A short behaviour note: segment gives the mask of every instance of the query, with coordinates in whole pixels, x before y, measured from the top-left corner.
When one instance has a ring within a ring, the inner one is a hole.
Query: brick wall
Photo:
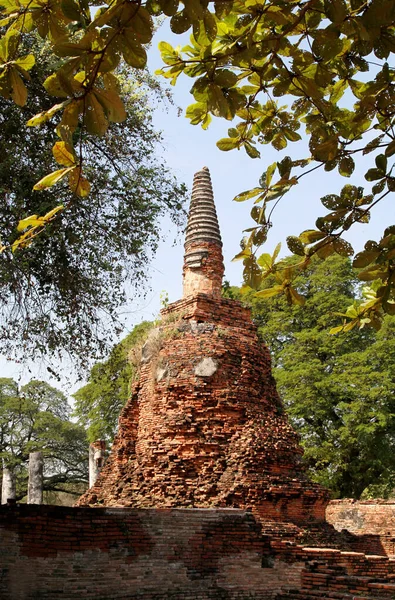
[[[389,555],[395,555],[395,502],[392,500],[379,500],[359,501],[351,499],[344,499],[340,500],[334,500],[329,503],[326,512],[327,521],[331,524],[339,531],[345,529],[356,535],[355,549],[364,552],[372,552],[372,548],[376,549],[374,553],[381,554],[384,552]]]
[[[234,509],[163,509],[75,508],[48,506],[20,505],[0,508],[0,600],[120,600],[304,600],[336,598],[342,600],[383,600],[395,598],[395,560],[384,556],[367,556],[361,553],[324,548],[310,548],[262,534],[261,527],[251,512]]]
[[[99,509],[23,505],[14,507],[0,507],[0,599],[5,600],[53,600],[59,598],[66,600],[78,598],[101,600],[131,599],[148,600],[234,600],[250,599],[271,600],[280,589],[295,585],[303,566],[294,564],[283,577],[281,560],[274,566],[270,559],[269,543],[261,535],[261,530],[251,513],[235,509],[209,510],[164,509],[154,510],[124,509]]]

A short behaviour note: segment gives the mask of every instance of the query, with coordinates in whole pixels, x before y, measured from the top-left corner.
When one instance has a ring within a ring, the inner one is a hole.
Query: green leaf
[[[320,231],[314,230],[306,230],[300,234],[299,238],[302,243],[307,244],[311,244],[322,239],[326,237],[326,234]]]
[[[274,174],[277,167],[277,162],[274,162],[267,168],[265,176],[265,184],[268,189],[272,180],[273,174]]]
[[[209,110],[216,116],[223,117],[227,119],[232,118],[229,109],[229,105],[225,97],[221,88],[217,84],[209,82],[206,87],[207,93],[207,102]]]
[[[217,142],[216,144],[219,149],[223,151],[229,151],[238,147],[239,145],[239,140],[238,140],[234,138],[223,138],[218,141]],[[241,200],[236,200],[239,201]]]
[[[217,31],[217,25],[216,20],[213,14],[211,14],[208,10],[206,11],[205,11],[203,20],[205,32],[208,39],[212,42],[216,39]]]
[[[272,257],[272,264],[274,264],[280,252],[281,248],[281,243],[278,243],[275,248]]]
[[[77,22],[81,21],[82,14],[80,7],[75,0],[62,0],[61,5],[61,9],[64,15],[72,21],[77,21]]]
[[[338,238],[334,240],[333,245],[334,249],[336,253],[342,256],[348,257],[353,255],[354,254],[354,250],[350,243],[343,239],[339,238]]]
[[[344,0],[324,0],[324,10],[327,17],[334,23],[340,23],[345,20],[348,15],[347,5]]]
[[[305,256],[305,251],[304,246],[300,239],[301,238],[299,238],[295,236],[288,236],[286,239],[287,244],[290,251],[296,255]]]
[[[387,169],[387,157],[383,154],[379,154],[381,155],[376,156],[375,161],[377,167],[381,172],[382,170],[382,175],[383,177],[386,173]]]
[[[379,265],[373,264],[365,270],[359,273],[357,277],[363,281],[375,281],[376,279],[385,278],[387,273],[385,269],[383,271],[383,267]]]
[[[336,136],[330,139],[317,145],[312,147],[311,150],[313,155],[316,160],[324,162],[333,160],[337,156],[338,150],[338,141]]]
[[[374,168],[370,168],[365,174],[365,179],[368,181],[374,181],[382,178],[383,176],[383,171],[380,169]]]
[[[353,172],[355,168],[355,163],[352,157],[351,156],[347,156],[342,158],[339,162],[339,167],[338,167],[340,175],[347,177],[350,177]]]
[[[177,12],[179,4],[179,0],[159,0],[161,8],[166,16],[172,16]]]
[[[395,154],[395,140],[393,140],[393,141],[389,143],[385,150],[385,154],[388,158],[389,157]]]
[[[252,253],[250,248],[244,248],[241,252],[234,256],[232,260],[233,261],[243,260],[250,257],[252,254]]]
[[[297,305],[302,306],[306,303],[306,298],[299,294],[295,288],[291,286],[288,286],[288,291],[292,304],[296,304]]]
[[[260,157],[260,153],[255,146],[254,146],[250,143],[246,141],[244,144],[244,147],[247,153],[250,158],[258,158]]]
[[[333,328],[330,329],[329,333],[332,335],[334,335],[343,331],[344,327],[342,324],[341,326],[337,326]]]
[[[60,97],[68,97],[69,91],[65,88],[64,81],[61,81],[58,75],[58,73],[54,73],[48,77],[44,82],[44,87],[49,94],[53,96]]]
[[[236,74],[231,71],[227,69],[220,69],[215,72],[214,79],[215,83],[222,88],[232,87],[236,84],[238,79]]]
[[[126,113],[123,101],[121,99],[118,93],[112,90],[102,90],[95,88],[94,92],[96,97],[105,110],[106,115],[110,121],[118,123],[123,122],[126,118]]]
[[[170,27],[172,32],[176,34],[181,34],[186,32],[191,27],[192,21],[184,9],[183,11],[177,13],[171,18],[170,23]]]

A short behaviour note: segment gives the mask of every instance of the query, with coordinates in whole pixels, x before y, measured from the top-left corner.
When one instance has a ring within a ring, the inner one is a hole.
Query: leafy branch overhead
[[[355,223],[368,223],[373,206],[395,190],[392,158],[395,153],[395,69],[387,62],[395,49],[395,4],[390,0],[307,0],[302,2],[277,0],[236,1],[223,4],[222,13],[213,15],[213,24],[195,24],[190,44],[180,50],[167,44],[160,45],[165,66],[160,72],[174,84],[181,73],[195,79],[191,92],[196,102],[186,109],[191,122],[207,127],[213,115],[233,122],[227,137],[218,141],[217,146],[224,151],[244,149],[251,158],[260,158],[260,144],[270,144],[279,152],[305,137],[310,153],[296,161],[287,156],[267,167],[257,187],[236,196],[235,201],[255,200],[251,215],[255,223],[247,232],[239,258],[244,260],[245,285],[256,288],[263,279],[275,271],[277,275],[277,283],[270,293],[286,293],[290,302],[300,303],[304,300],[292,292],[292,281],[308,264],[313,253],[324,259],[334,253],[350,257],[355,251],[342,235]],[[288,238],[288,248],[302,259],[297,266],[280,275],[285,266],[281,262],[267,268],[265,256],[258,258],[257,248],[265,242],[275,207],[287,192],[295,187],[301,178],[316,169],[330,171],[337,169],[340,176],[351,178],[360,156],[370,154],[374,159],[365,174],[368,190],[352,185],[345,185],[340,194],[328,194],[321,200],[328,213],[317,219],[316,228]],[[368,241],[363,252],[354,257],[354,267],[365,269],[359,275],[363,281],[377,281],[369,291],[369,299],[347,316],[345,326],[379,325],[382,313],[395,312],[394,278],[395,230],[389,224],[379,242]]]
[[[395,3],[391,0],[219,0],[212,2],[205,0],[114,0],[96,3],[90,0],[0,0],[5,31],[1,42],[0,93],[22,105],[26,102],[25,81],[34,63],[34,55],[25,53],[23,40],[35,32],[48,41],[59,60],[58,66],[44,83],[46,91],[54,97],[54,105],[30,119],[28,126],[37,126],[54,119],[63,152],[53,151],[60,168],[35,184],[38,189],[49,187],[66,178],[74,194],[83,196],[89,193],[89,184],[83,170],[85,134],[104,135],[110,123],[125,120],[125,110],[119,90],[117,69],[121,59],[135,69],[145,68],[147,58],[146,49],[152,39],[156,20],[169,17],[171,30],[178,35],[191,30],[190,44],[181,49],[162,41],[160,48],[165,65],[160,72],[174,85],[182,73],[194,79],[191,91],[195,101],[185,112],[192,123],[207,128],[213,115],[232,122],[227,137],[218,141],[218,147],[224,151],[244,149],[251,158],[260,158],[260,145],[270,144],[280,152],[290,144],[307,139],[309,152],[298,160],[282,158],[267,168],[257,187],[237,196],[238,201],[256,198],[251,213],[254,222],[244,242],[245,283],[255,287],[268,270],[257,261],[257,249],[266,239],[275,206],[306,175],[317,169],[329,171],[337,169],[340,176],[351,178],[361,155],[372,155],[372,162],[365,174],[368,190],[352,185],[344,186],[340,194],[328,194],[321,200],[329,212],[317,220],[316,228],[288,239],[289,249],[302,257],[297,268],[278,276],[277,286],[288,295],[289,301],[299,303],[304,300],[292,292],[292,281],[299,269],[305,269],[313,253],[323,258],[335,253],[350,257],[354,250],[342,235],[356,222],[369,222],[371,210],[395,189],[395,179],[392,172],[395,149],[395,70],[388,61],[395,48]],[[364,252],[355,258],[355,267],[363,262],[361,278],[376,282],[371,288],[372,299],[359,306],[352,324],[378,326],[383,312],[392,312],[394,304],[394,262],[395,234],[388,222],[382,240],[367,242]],[[279,272],[283,268],[278,265],[270,268]]]
[[[34,54],[25,54],[26,39],[37,34],[49,43],[52,51],[59,59],[57,67],[45,80],[44,86],[48,94],[56,99],[53,106],[28,119],[27,126],[39,127],[51,120],[55,120],[59,141],[54,144],[53,155],[61,168],[47,175],[35,184],[34,189],[41,190],[49,188],[66,178],[71,191],[78,196],[83,197],[89,194],[90,185],[83,171],[85,138],[87,133],[103,137],[111,123],[120,123],[127,117],[121,94],[117,70],[121,60],[134,69],[144,69],[147,61],[146,47],[150,44],[154,30],[153,17],[177,13],[178,2],[170,3],[166,0],[145,2],[125,0],[111,0],[107,3],[71,0],[0,0],[1,23],[4,33],[0,40],[0,94],[23,107],[27,101],[27,90],[23,80],[30,77],[28,71],[34,66],[36,59]],[[186,0],[184,11],[191,23],[201,18],[204,12],[198,0]],[[38,229],[34,227],[12,249],[30,244]],[[95,5],[99,7],[92,18],[92,10]],[[48,217],[43,215],[43,225]],[[7,247],[3,243],[0,252]]]

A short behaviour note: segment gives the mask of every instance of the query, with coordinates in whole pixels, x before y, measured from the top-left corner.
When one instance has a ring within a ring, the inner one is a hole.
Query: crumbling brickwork
[[[300,460],[302,453],[297,435],[289,424],[271,374],[270,357],[267,348],[260,343],[248,310],[234,300],[217,300],[203,293],[179,301],[162,312],[163,325],[151,334],[144,349],[139,381],[134,385],[132,397],[121,414],[118,433],[110,456],[96,483],[80,501],[80,505],[95,504],[144,507],[167,506],[188,506],[192,507],[229,506],[252,509],[266,519],[285,520],[301,523],[314,519],[323,520],[328,496],[326,490],[308,481],[303,472]]]
[[[272,375],[269,351],[259,340],[249,310],[236,301],[221,298],[221,283],[224,272],[220,236],[208,170],[204,169],[195,175],[185,246],[184,277],[184,298],[162,311],[162,322],[150,335],[143,349],[139,379],[133,386],[131,398],[120,415],[119,426],[110,457],[93,487],[80,499],[79,505],[151,507],[225,507],[251,508],[261,519],[301,524],[324,520],[328,494],[326,490],[308,480],[301,465],[302,450],[297,435],[290,425]]]

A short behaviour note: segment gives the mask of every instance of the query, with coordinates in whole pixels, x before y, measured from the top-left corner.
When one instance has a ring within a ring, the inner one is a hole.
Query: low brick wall
[[[326,510],[326,519],[331,524],[339,531],[346,529],[357,536],[355,545],[355,549],[363,552],[380,554],[384,552],[388,555],[395,555],[395,502],[392,500],[379,500],[359,501],[351,499],[343,499],[341,500],[334,500],[330,502]]]
[[[79,598],[101,600],[131,599],[148,600],[234,600],[251,599],[272,600],[279,590],[297,586],[303,564],[287,565],[280,560],[274,564],[270,557],[269,540],[261,535],[261,528],[251,513],[235,509],[99,509],[23,505],[0,508],[0,599],[5,600],[69,600]]]
[[[367,556],[361,553],[324,548],[308,548],[291,541],[263,534],[261,526],[250,512],[237,509],[165,509],[75,508],[48,506],[19,505],[0,508],[0,600],[163,600],[309,600],[313,598],[345,600],[386,600],[395,598],[395,560],[385,556]],[[369,547],[369,537],[365,536],[367,547],[371,555],[373,547]]]

